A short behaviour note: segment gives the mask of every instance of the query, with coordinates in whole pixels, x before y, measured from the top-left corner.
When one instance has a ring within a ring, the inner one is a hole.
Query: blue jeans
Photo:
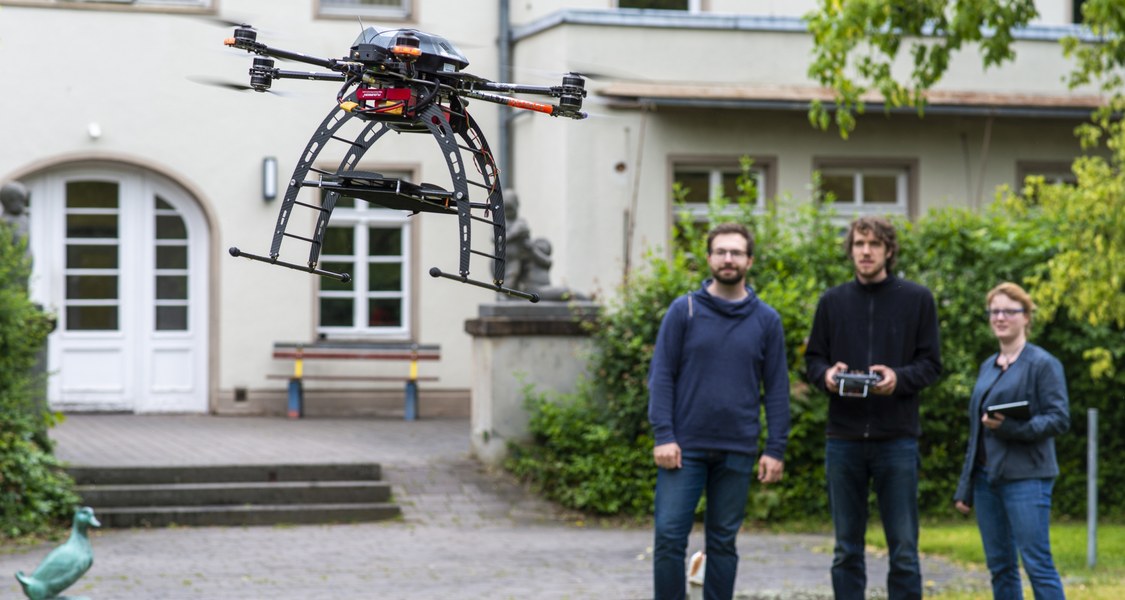
[[[705,600],[727,600],[732,598],[738,563],[736,537],[744,518],[755,457],[747,454],[713,451],[683,451],[681,469],[658,469],[655,495],[654,598],[658,600],[682,600],[686,594],[686,547],[693,526],[695,510],[702,494],[706,491],[705,534],[706,566],[703,591]]]
[[[917,500],[919,456],[917,440],[913,438],[873,441],[829,439],[826,446],[826,470],[830,505],[836,540],[831,575],[836,600],[863,600],[866,586],[865,557],[865,536],[868,519],[868,500],[870,488],[874,488],[888,548],[889,564],[887,587],[889,600],[918,599],[922,597],[922,581],[917,547],[919,533]]]
[[[1026,479],[989,483],[986,469],[977,466],[973,475],[974,506],[991,579],[994,600],[1023,600],[1018,558],[1022,558],[1036,600],[1063,599],[1064,593],[1060,578],[1053,562],[1049,537],[1049,517],[1054,478]]]

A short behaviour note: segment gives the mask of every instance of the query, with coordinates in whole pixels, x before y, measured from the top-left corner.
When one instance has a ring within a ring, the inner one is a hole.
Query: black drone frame
[[[458,219],[459,263],[457,276],[433,266],[429,272],[432,277],[441,277],[537,302],[538,294],[504,287],[506,230],[503,196],[496,162],[479,126],[466,110],[465,97],[579,120],[587,115],[579,110],[586,93],[582,76],[570,73],[563,77],[562,85],[546,87],[494,82],[458,71],[469,63],[441,37],[410,30],[379,32],[370,27],[359,38],[346,59],[325,59],[270,47],[256,41],[256,31],[243,24],[225,44],[257,55],[249,72],[251,88],[264,93],[275,79],[295,79],[344,82],[334,107],[311,136],[294,169],[282,200],[268,256],[253,254],[232,246],[229,254],[349,282],[351,276],[318,267],[329,220],[340,197],[350,197],[395,210],[456,215]],[[447,163],[453,190],[426,183],[416,184],[377,173],[356,170],[357,165],[372,146],[390,131],[428,133],[434,137]],[[290,217],[296,208],[314,210],[317,216],[311,237],[288,232]],[[281,245],[288,238],[309,243],[309,256],[305,265],[280,260]],[[344,144],[343,158],[333,173],[313,166],[323,150],[334,143]],[[490,224],[493,247],[491,253],[472,248],[471,242],[472,221]],[[470,278],[470,259],[473,254],[493,260],[492,283]],[[332,72],[300,72],[274,68],[273,57],[322,67]],[[325,190],[320,206],[297,200],[305,187]],[[341,136],[341,128],[353,118],[366,122],[354,140]],[[544,95],[559,98],[556,105],[517,99],[506,94]],[[470,178],[461,151],[469,152],[480,178]],[[394,45],[369,43],[388,33],[396,35]],[[443,44],[441,54],[422,52],[420,41],[426,45]],[[482,190],[484,201],[471,201],[470,186]],[[311,171],[321,177],[308,178]]]

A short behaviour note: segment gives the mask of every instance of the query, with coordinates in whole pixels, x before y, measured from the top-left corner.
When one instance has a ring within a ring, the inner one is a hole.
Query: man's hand
[[[784,462],[763,454],[759,460],[758,471],[758,480],[764,484],[775,483],[782,479],[784,468]]]
[[[897,376],[894,370],[884,365],[870,365],[869,371],[880,375],[881,379],[878,383],[871,387],[871,391],[878,395],[889,395],[893,394],[897,385]]]
[[[664,444],[654,446],[653,456],[656,466],[667,469],[677,469],[682,467],[682,461],[681,450],[676,441]]]
[[[962,501],[959,500],[955,502],[955,508],[962,514],[966,515],[970,514],[971,510],[971,506],[967,505]]]
[[[848,368],[846,364],[841,362],[837,362],[826,371],[824,379],[825,386],[830,393],[834,394],[838,393],[839,389],[837,382],[835,380],[835,375],[839,373],[846,373]]]

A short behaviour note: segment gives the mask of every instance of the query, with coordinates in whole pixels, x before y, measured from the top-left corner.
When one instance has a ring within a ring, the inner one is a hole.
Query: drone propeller
[[[256,91],[260,93],[266,93],[281,96],[288,95],[285,93],[273,90],[272,89],[261,91],[256,90],[249,85],[211,77],[199,76],[188,76],[188,80],[198,84],[232,90],[241,92],[250,91]]]

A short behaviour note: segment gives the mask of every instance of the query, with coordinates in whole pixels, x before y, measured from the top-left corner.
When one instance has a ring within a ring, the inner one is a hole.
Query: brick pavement
[[[96,600],[281,598],[506,599],[648,598],[651,594],[651,530],[591,525],[533,496],[503,474],[487,472],[469,456],[469,428],[467,420],[302,419],[194,416],[72,415],[52,431],[60,459],[79,465],[129,465],[379,461],[403,511],[402,521],[367,524],[229,528],[214,527],[96,531],[93,537],[96,564],[70,592]],[[820,535],[773,535],[750,533],[739,536],[741,563],[736,590],[742,599],[829,598],[830,537]],[[928,586],[983,586],[984,574],[965,572],[939,560],[923,559]],[[0,574],[33,569],[53,545],[4,549],[0,553]],[[869,559],[869,580],[877,583],[885,578],[885,557]],[[0,598],[21,597],[14,579],[8,575],[0,579]],[[690,548],[699,548],[703,538],[696,532]]]

